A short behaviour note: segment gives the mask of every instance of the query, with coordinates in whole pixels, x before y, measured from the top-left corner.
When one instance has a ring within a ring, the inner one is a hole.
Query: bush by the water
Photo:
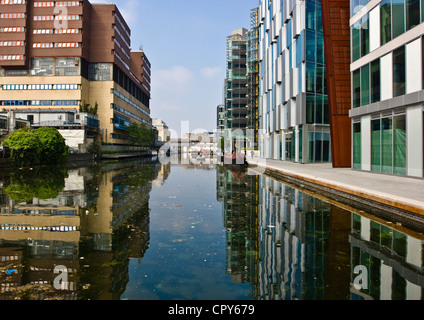
[[[30,129],[26,128],[15,131],[8,136],[5,142],[8,145],[12,152],[12,157],[19,166],[22,166],[36,164],[54,164],[66,161],[68,153],[68,147],[67,147],[64,139],[57,129],[49,127],[44,127],[37,129]]]

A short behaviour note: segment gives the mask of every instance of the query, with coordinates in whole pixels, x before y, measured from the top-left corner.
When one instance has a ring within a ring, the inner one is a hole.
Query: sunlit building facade
[[[144,124],[151,128],[150,107],[150,63],[143,51],[131,51],[131,31],[115,4],[91,4],[88,0],[72,1],[4,1],[0,2],[0,109],[16,111],[34,110],[42,111],[68,110],[76,113],[82,108],[95,109],[99,119],[103,142],[115,144],[126,144],[129,140],[126,130],[131,123]]]
[[[351,1],[351,18],[350,22],[351,36],[352,106],[350,113],[352,121],[352,165],[354,169],[389,174],[423,177],[424,162],[423,157],[424,134],[423,127],[424,111],[423,107],[424,99],[423,63],[424,5],[422,1],[385,0],[381,1]]]
[[[331,146],[327,89],[326,84],[326,73],[324,53],[324,42],[321,12],[321,2],[312,0],[300,1],[279,1],[261,0],[259,8],[259,52],[260,74],[259,113],[261,133],[260,143],[261,157],[300,163],[323,162],[331,162]]]

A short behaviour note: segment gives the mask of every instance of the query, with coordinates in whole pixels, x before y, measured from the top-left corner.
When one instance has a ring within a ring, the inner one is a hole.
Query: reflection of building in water
[[[11,289],[24,285],[51,284],[57,275],[54,271],[55,266],[65,265],[68,269],[68,284],[65,290],[58,292],[48,292],[40,293],[36,298],[41,299],[51,297],[66,299],[78,299],[77,291],[78,275],[80,270],[79,259],[79,242],[81,238],[82,222],[80,218],[80,208],[88,208],[96,197],[85,194],[86,182],[94,178],[88,170],[83,169],[73,170],[50,170],[50,172],[41,169],[28,172],[24,171],[3,179],[5,192],[1,190],[0,213],[0,269],[12,272],[9,279],[1,279],[1,298],[6,299],[10,298]],[[42,200],[38,197],[44,196],[52,196],[51,200]],[[28,183],[24,183],[27,177]]]
[[[22,193],[28,186],[23,178],[20,185],[5,183],[4,189],[0,191],[0,270],[17,270],[5,278],[0,274],[0,299],[13,299],[11,288],[40,284],[51,285],[57,274],[53,273],[54,266],[63,265],[69,269],[69,285],[66,291],[52,291],[36,298],[41,299],[49,297],[65,299],[119,299],[128,281],[128,266],[130,258],[142,258],[149,246],[149,209],[148,204],[151,182],[162,168],[160,164],[124,163],[68,171],[68,178],[62,177],[62,183],[56,196],[48,200],[40,200],[36,197],[29,198],[25,201],[12,200],[11,195],[5,192],[14,190]],[[43,185],[43,174],[36,179],[38,184]],[[4,178],[3,181],[15,180]]]
[[[352,285],[352,299],[399,300],[422,300],[424,296],[424,263],[423,259],[424,235],[405,230],[398,226],[372,220],[364,215],[352,213],[352,231],[350,239],[351,247],[352,283],[356,283],[363,287],[357,291]],[[356,266],[364,266],[366,271],[357,274],[353,273]],[[354,281],[359,275],[362,281]]]
[[[155,187],[159,187],[163,185],[168,178],[171,171],[171,166],[170,164],[166,165],[158,164],[155,165],[160,167],[157,168],[159,168],[156,179],[152,181],[152,186]]]
[[[141,259],[149,248],[150,234],[149,225],[150,221],[149,210],[149,198],[152,185],[152,181],[156,179],[159,171],[167,171],[168,169],[157,163],[146,163],[141,161],[113,163],[103,167],[99,189],[99,197],[97,203],[97,216],[90,216],[93,222],[86,224],[91,227],[88,233],[93,237],[85,243],[86,247],[84,251],[85,260],[91,267],[82,279],[92,282],[91,288],[84,293],[84,299],[103,300],[110,300],[119,299],[125,290],[129,280],[128,269],[130,259],[136,258]],[[103,239],[101,247],[96,239]],[[107,218],[94,222],[101,216]]]
[[[254,291],[257,275],[256,269],[257,223],[258,195],[257,191],[258,183],[258,176],[248,175],[246,171],[240,170],[228,170],[222,167],[218,167],[217,172],[217,200],[223,203],[224,225],[227,231],[227,251],[226,255],[227,261],[226,265],[227,273],[230,274],[233,282],[242,283],[252,283],[251,296],[255,295]]]
[[[288,300],[299,299],[304,300],[339,299],[344,295],[348,294],[348,287],[344,290],[336,285],[330,286],[325,281],[329,278],[346,279],[346,283],[349,283],[349,269],[339,267],[343,261],[343,253],[337,257],[337,252],[341,253],[350,248],[345,248],[340,244],[346,242],[348,234],[343,232],[350,223],[349,216],[340,212],[330,204],[272,179],[262,176],[259,180],[259,213],[258,217],[259,233],[258,252],[259,250],[258,267],[259,280],[256,298],[268,300]],[[338,224],[338,228],[331,228],[333,224]],[[342,241],[337,240],[344,237]]]

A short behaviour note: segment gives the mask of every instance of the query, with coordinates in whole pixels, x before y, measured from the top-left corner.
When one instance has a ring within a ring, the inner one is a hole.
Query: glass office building
[[[424,23],[424,1],[412,0],[387,0],[367,2],[351,1],[351,54],[352,88],[352,107],[350,114],[352,121],[352,165],[354,169],[390,174],[423,177],[424,165],[423,157],[424,133],[423,129],[424,115],[423,105],[424,101],[424,62]]]
[[[303,1],[261,0],[259,10],[259,52],[260,74],[259,113],[261,133],[260,141],[261,157],[302,163],[325,162],[331,161],[331,146],[328,101],[326,82],[326,73],[324,53],[324,41],[320,1],[309,0]]]

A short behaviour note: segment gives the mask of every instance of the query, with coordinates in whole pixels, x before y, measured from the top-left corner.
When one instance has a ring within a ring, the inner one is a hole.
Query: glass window
[[[313,63],[308,63],[310,62],[306,63],[306,91],[309,92],[315,92],[316,88],[316,73],[315,64]]]
[[[382,155],[382,172],[387,173],[393,173],[393,141],[392,122],[392,118],[383,118],[381,122],[381,126],[382,128],[381,133]]]
[[[306,4],[306,28],[312,30],[316,30],[316,17],[315,2],[313,1],[307,1]]]
[[[30,72],[31,76],[52,76],[53,74],[53,58],[32,58],[30,62]]]
[[[406,30],[408,30],[414,27],[420,23],[420,5],[419,0],[406,0],[406,7],[405,5],[406,13]]]
[[[58,76],[75,76],[79,75],[79,58],[56,58],[55,69],[55,75]]]
[[[376,172],[380,172],[381,170],[381,126],[380,119],[376,119],[371,121],[371,170]]]
[[[361,105],[366,105],[370,103],[370,68],[369,63],[361,68]]]
[[[359,122],[353,124],[353,168],[356,169],[361,169],[361,123]]]
[[[374,60],[376,61],[371,62],[371,103],[377,102],[380,101],[380,80],[381,82],[380,75],[380,59]]]
[[[303,159],[303,126],[301,125],[299,125],[299,162],[302,163]]]
[[[406,77],[405,62],[405,46],[393,51],[393,95],[394,97],[399,96],[405,94],[406,87],[405,82]]]
[[[321,95],[316,95],[316,110],[315,114],[316,116],[315,120],[316,122],[314,123],[322,124],[323,122],[323,101],[324,103],[323,96]]]
[[[361,56],[364,56],[369,53],[369,14],[368,14],[364,16],[361,21]]]
[[[393,35],[393,39],[402,34],[405,32],[405,23],[404,18],[405,10],[404,8],[405,4],[405,0],[392,0],[392,15]]]
[[[320,64],[324,64],[325,63],[324,52],[324,41],[323,34],[319,33],[317,33],[316,36],[316,53],[317,57],[316,58],[316,62]]]
[[[359,10],[358,10],[360,2],[359,0],[351,0],[351,6],[352,4],[351,11],[351,16],[355,15]]]
[[[315,99],[314,95],[308,94],[306,96],[306,123],[311,124],[315,123]]]
[[[303,34],[302,32],[296,40],[296,66],[299,67],[304,59],[303,50],[304,52],[303,38]],[[280,39],[280,38],[281,37],[277,38]]]
[[[353,100],[353,108],[359,107],[361,102],[361,87],[360,89],[361,83],[361,74],[360,69],[353,71],[353,90],[352,94]]]
[[[111,69],[111,64],[107,63],[91,63],[89,66],[89,80],[92,81],[108,81],[112,80]]]
[[[322,14],[321,4],[320,1],[316,1],[316,31],[320,33],[323,33]]]
[[[394,137],[393,142],[394,140],[394,151],[393,149],[394,157],[394,174],[406,175],[406,155],[407,151],[406,138],[406,115],[401,115],[394,117],[394,131],[393,133]]]
[[[309,61],[316,61],[316,36],[315,32],[307,31],[306,32],[306,60]]]
[[[352,28],[352,61],[355,61],[360,58],[360,24],[358,21]]]
[[[316,70],[316,93],[324,94],[326,78],[325,77],[325,69],[323,65],[319,65],[318,63]]]
[[[383,0],[380,4],[380,14],[381,36],[381,45],[383,45],[391,40],[391,1],[389,0]]]

